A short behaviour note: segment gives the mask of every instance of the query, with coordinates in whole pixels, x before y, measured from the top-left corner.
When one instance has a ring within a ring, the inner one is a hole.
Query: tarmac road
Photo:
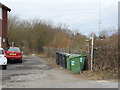
[[[22,64],[8,64],[8,69],[4,71],[2,71],[2,88],[118,88],[118,82],[102,81],[83,80],[81,77],[81,79],[74,76],[70,71],[63,69],[59,68],[55,68],[50,65],[45,58],[41,58],[36,56],[25,56]]]

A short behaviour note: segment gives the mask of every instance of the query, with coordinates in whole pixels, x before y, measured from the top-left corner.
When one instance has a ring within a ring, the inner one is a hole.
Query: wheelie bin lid
[[[69,59],[81,57],[81,55],[77,54],[73,54],[72,55],[71,54],[69,58],[71,58]]]
[[[85,57],[87,56],[83,54],[79,54],[80,56]]]
[[[72,54],[72,56],[71,54],[69,58],[75,58],[82,57],[86,57],[86,55],[80,54]]]
[[[56,54],[59,54],[61,52],[57,51]]]
[[[69,53],[61,52],[60,53],[60,54],[65,55],[69,55]]]
[[[66,56],[70,56],[72,54],[66,54]]]
[[[72,54],[66,53],[65,52],[65,56],[68,57]]]
[[[58,53],[63,55],[64,53],[65,52],[60,52]]]

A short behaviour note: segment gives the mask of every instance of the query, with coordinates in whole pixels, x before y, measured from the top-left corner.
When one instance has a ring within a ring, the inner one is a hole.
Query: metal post
[[[89,41],[88,44],[88,54],[90,53],[89,46],[90,48],[89,43]]]
[[[12,42],[12,47],[14,47],[14,42]]]
[[[2,38],[0,36],[0,48],[2,48]]]
[[[93,55],[94,49],[93,51],[94,47],[94,36],[92,34],[92,40],[91,53],[91,71],[93,71]]]

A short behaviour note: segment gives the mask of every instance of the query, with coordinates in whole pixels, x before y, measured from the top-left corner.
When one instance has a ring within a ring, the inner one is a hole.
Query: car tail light
[[[9,52],[6,51],[6,54],[9,55]]]
[[[18,55],[23,55],[20,53],[18,53]]]

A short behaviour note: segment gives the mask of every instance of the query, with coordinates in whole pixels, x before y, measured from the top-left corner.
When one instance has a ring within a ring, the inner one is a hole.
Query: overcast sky
[[[30,19],[38,18],[47,21],[53,21],[55,25],[56,24],[60,23],[65,24],[71,29],[79,30],[79,32],[86,35],[92,32],[98,33],[99,29],[99,24],[98,26],[99,18],[99,2],[100,0],[0,0],[1,2],[11,8],[12,10],[10,13],[10,14],[19,16],[20,18],[29,20]],[[120,0],[101,0],[101,26],[101,30],[108,29],[110,29],[114,27],[117,27],[118,23],[118,1]]]

